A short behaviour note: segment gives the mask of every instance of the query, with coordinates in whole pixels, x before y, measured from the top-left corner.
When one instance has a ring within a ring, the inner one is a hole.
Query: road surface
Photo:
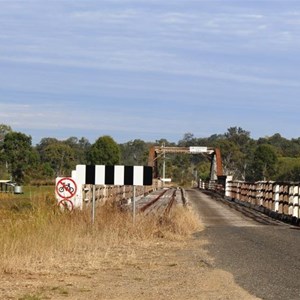
[[[209,196],[196,189],[186,191],[190,202],[198,213],[202,221],[206,228],[203,232],[196,234],[199,238],[208,240],[209,242],[207,249],[214,260],[215,267],[220,268],[233,274],[236,282],[242,287],[254,296],[264,299],[300,299],[300,232],[299,228],[273,220],[257,212],[254,212],[249,209],[239,207],[235,210],[234,205],[228,205]]]

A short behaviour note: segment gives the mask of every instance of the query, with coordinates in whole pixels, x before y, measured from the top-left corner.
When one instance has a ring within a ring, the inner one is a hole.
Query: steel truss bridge
[[[158,146],[154,146],[150,148],[148,160],[148,165],[153,167],[153,172],[154,178],[158,178],[158,159],[161,157],[165,157],[165,155],[169,153],[182,154],[204,155],[211,161],[210,174],[210,180],[217,181],[221,177],[223,177],[223,169],[222,164],[221,153],[219,148],[202,147],[197,146],[187,147],[174,147]]]

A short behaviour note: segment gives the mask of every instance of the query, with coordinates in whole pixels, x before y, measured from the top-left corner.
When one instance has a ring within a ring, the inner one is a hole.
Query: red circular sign
[[[60,198],[67,199],[74,197],[76,194],[77,190],[77,186],[75,182],[72,178],[66,177],[68,178],[63,178],[58,181],[56,185],[56,192]]]
[[[67,199],[65,199],[61,200],[58,204],[58,206],[61,210],[65,211],[64,210],[72,212],[74,208],[74,205],[72,201]]]

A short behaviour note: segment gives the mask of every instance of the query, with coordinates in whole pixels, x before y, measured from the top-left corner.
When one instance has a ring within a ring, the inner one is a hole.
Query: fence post
[[[283,214],[285,215],[289,215],[289,184],[285,184],[283,188]]]
[[[293,217],[299,218],[299,185],[294,185],[293,194]]]
[[[275,184],[274,187],[274,191],[273,195],[275,204],[274,207],[275,212],[279,212],[279,206],[280,198],[279,194],[280,192],[280,188],[279,184]]]
[[[96,192],[95,185],[93,185],[92,188],[92,213],[91,211],[92,217],[92,224],[94,224],[95,220],[95,206]]]
[[[232,181],[230,180],[231,181],[226,180],[225,187],[225,196],[227,197],[231,197],[232,199],[231,191],[232,193]]]
[[[132,195],[133,193],[132,199],[133,215],[133,223],[135,223],[136,217],[136,204],[135,202],[136,198],[135,200],[136,196],[136,186],[132,186]]]
[[[294,186],[295,185],[291,184],[288,189],[288,214],[291,216],[293,216],[293,209],[294,193]]]

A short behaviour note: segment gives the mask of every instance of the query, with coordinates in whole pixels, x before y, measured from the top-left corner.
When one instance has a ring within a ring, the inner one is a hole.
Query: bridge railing
[[[300,224],[300,182],[286,182],[264,181],[255,182],[235,181],[228,176],[227,178],[224,177],[217,181],[211,181],[207,182],[199,180],[199,189],[208,190],[215,192],[228,199],[247,206],[251,207],[271,216],[284,220],[291,221],[294,223]]]
[[[253,183],[240,181],[227,181],[225,188],[225,196],[230,199],[249,204],[251,206],[258,208],[264,212],[269,213],[275,213],[283,217],[299,219],[300,213],[300,198],[299,194],[300,188],[300,183],[286,182],[262,181]]]
[[[217,192],[222,195],[225,195],[225,181],[213,180],[207,181],[199,180],[198,185],[199,188],[205,190],[209,190]]]
[[[95,197],[96,203],[101,204],[108,202],[119,202],[128,201],[132,200],[133,196],[133,190],[132,186],[113,186],[95,185]],[[136,191],[134,196],[139,197],[146,195],[159,188],[159,184],[157,180],[154,180],[152,186],[136,186]],[[82,193],[83,205],[88,205],[92,202],[93,185],[83,185]]]

